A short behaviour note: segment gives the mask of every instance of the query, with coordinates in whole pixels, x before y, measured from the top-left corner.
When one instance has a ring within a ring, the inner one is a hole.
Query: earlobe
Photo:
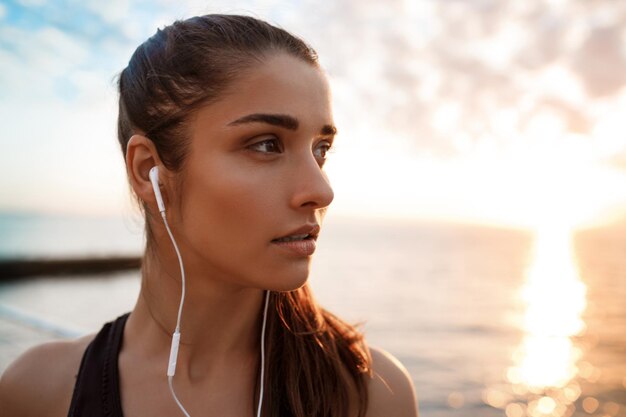
[[[136,134],[131,137],[127,145],[126,154],[126,165],[129,182],[135,193],[141,200],[148,204],[157,208],[157,201],[150,178],[150,169],[157,165],[163,173],[163,167],[153,142],[145,136]],[[163,192],[163,199],[167,200],[166,192]]]

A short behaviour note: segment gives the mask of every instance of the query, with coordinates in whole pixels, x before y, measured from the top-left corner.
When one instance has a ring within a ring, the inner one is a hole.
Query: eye
[[[283,153],[280,145],[280,141],[276,138],[269,138],[264,140],[260,141],[248,146],[248,148],[261,153]]]
[[[319,156],[315,155],[323,160],[327,159],[327,153],[332,150],[334,149],[333,144],[331,141],[325,140],[320,142],[320,146],[316,149],[316,151],[320,151]]]

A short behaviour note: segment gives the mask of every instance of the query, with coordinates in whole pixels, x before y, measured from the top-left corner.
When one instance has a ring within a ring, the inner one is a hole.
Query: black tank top
[[[71,402],[68,417],[123,417],[120,398],[118,367],[118,357],[122,342],[124,328],[129,312],[119,317],[112,322],[106,323],[86,349],[82,359]]]

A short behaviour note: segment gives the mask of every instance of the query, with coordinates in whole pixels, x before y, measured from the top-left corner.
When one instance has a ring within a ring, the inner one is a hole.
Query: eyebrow
[[[298,120],[292,116],[284,114],[275,114],[253,113],[255,114],[250,114],[237,119],[229,123],[228,126],[233,126],[251,123],[264,123],[285,128],[289,130],[297,130],[300,124]],[[321,128],[320,133],[321,135],[330,136],[337,134],[337,127],[327,124]]]

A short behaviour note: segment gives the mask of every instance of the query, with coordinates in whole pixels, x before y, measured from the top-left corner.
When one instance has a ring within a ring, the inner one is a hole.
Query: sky
[[[124,68],[135,48],[159,28],[178,19],[206,13],[242,13],[259,17],[301,36],[317,50],[332,87],[335,121],[339,129],[336,147],[325,166],[336,194],[329,212],[344,215],[446,220],[531,228],[557,222],[576,227],[626,216],[626,63],[626,2],[573,0],[439,0],[239,1],[236,8],[228,1],[107,0],[67,1],[23,0],[0,2],[0,210],[100,215],[117,215],[132,210],[121,152],[116,139],[116,75]]]

